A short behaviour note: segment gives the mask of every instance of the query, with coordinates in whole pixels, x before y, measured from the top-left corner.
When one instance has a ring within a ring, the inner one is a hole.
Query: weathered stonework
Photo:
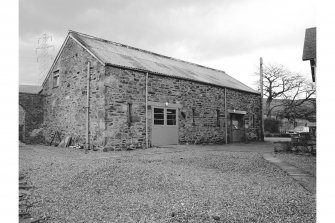
[[[224,88],[220,88],[190,81],[177,79],[169,77],[150,75],[149,78],[149,101],[160,102],[167,102],[173,104],[179,103],[183,106],[179,111],[179,144],[190,143],[195,144],[202,143],[223,143],[225,138],[225,129],[223,124],[224,120]],[[216,113],[218,109],[220,112],[220,126],[217,123]],[[193,120],[193,113],[192,109],[194,109],[194,123]],[[148,122],[151,123],[151,118]]]
[[[91,61],[90,100],[90,140],[94,146],[104,146],[103,136],[105,128],[104,117],[104,68],[101,64],[82,47],[70,38],[64,48],[52,72],[59,71],[60,83],[58,87],[53,87],[53,73],[49,76],[43,88],[42,94],[45,95],[45,104],[44,108],[45,122],[45,137],[48,144],[51,140],[53,135],[57,130],[61,135],[61,137],[67,136],[71,136],[74,143],[85,144],[86,118],[87,77],[87,63]]]
[[[105,140],[106,144],[105,147],[109,150],[129,149],[138,148],[143,148],[145,145],[145,75],[142,73],[111,67],[106,67],[106,81],[105,79],[106,93],[105,97],[106,99],[106,129]],[[128,120],[128,114],[129,104],[131,104],[131,113],[132,121]]]
[[[225,103],[224,99],[225,89],[223,88],[195,82],[168,77],[148,74],[148,101],[153,102],[175,104],[180,104],[179,115],[179,144],[191,143],[193,144],[206,143],[225,143]],[[106,146],[109,150],[113,150],[145,147],[145,74],[140,72],[134,71],[108,66],[106,69],[106,132],[105,136]],[[252,123],[248,123],[249,132],[260,127],[260,96],[255,94],[246,93],[239,91],[227,89],[227,109],[233,109],[246,111],[245,120],[253,119]],[[148,123],[149,145],[151,145],[152,129],[152,106],[148,106]],[[133,119],[130,125],[128,122],[128,104],[132,104],[132,115]],[[217,111],[219,111],[219,124],[217,117]],[[193,109],[196,113],[193,119]],[[229,138],[231,133],[228,131]],[[228,121],[230,117],[228,113]]]
[[[252,132],[259,136],[260,138],[261,118],[261,99],[260,95],[252,94],[246,92],[238,91],[231,89],[227,89],[227,109],[247,111],[247,113],[244,117],[244,121],[247,126],[246,132]],[[229,130],[228,133],[229,139],[231,139],[231,133]],[[229,121],[228,124],[228,129],[232,128],[231,127]],[[229,120],[230,119],[230,115],[228,112],[228,116],[227,119]]]
[[[20,140],[28,144],[40,144],[44,143],[44,137],[41,135],[36,136],[32,136],[32,132],[37,129],[41,129],[43,122],[43,101],[44,97],[42,95],[26,93],[19,93],[19,128]]]

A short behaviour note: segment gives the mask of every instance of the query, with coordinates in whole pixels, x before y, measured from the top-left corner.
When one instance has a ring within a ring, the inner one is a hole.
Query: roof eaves
[[[246,90],[229,87],[223,85],[219,85],[207,82],[196,80],[189,78],[172,75],[156,72],[142,69],[138,68],[129,67],[110,63],[106,63],[106,66],[110,66],[120,68],[132,70],[141,72],[146,73],[167,77],[171,77],[179,79],[186,80],[194,82],[196,82],[213,86],[235,90],[260,95],[260,93],[255,91],[248,91]]]
[[[307,57],[302,59],[304,60],[302,61],[313,60],[316,58],[312,57]]]

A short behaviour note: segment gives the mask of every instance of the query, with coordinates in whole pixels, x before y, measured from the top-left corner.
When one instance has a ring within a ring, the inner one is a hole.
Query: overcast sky
[[[37,84],[39,79],[38,65],[35,50],[39,46],[37,40],[43,33],[47,33],[53,37],[51,44],[55,46],[55,50],[49,52],[55,57],[67,34],[69,29],[165,55],[225,71],[231,76],[256,89],[254,73],[259,65],[259,58],[263,57],[264,63],[274,63],[281,64],[296,72],[304,74],[306,78],[311,79],[309,63],[302,61],[302,54],[305,29],[316,26],[315,1],[309,0],[213,0],[209,1],[199,0],[102,0],[19,0],[19,84]]]

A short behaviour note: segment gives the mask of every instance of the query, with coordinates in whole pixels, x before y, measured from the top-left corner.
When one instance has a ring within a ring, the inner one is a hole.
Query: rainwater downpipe
[[[227,128],[228,124],[227,109],[226,98],[227,100],[226,94],[227,92],[225,87],[224,91],[225,99],[224,99],[225,115],[225,144],[228,144],[227,139],[227,134],[228,126]]]
[[[86,142],[85,153],[88,153],[89,145],[90,147],[89,134],[89,114],[90,106],[89,108],[90,98],[90,62],[88,62],[87,65],[87,93],[86,110]]]
[[[148,145],[148,71],[146,74],[145,83],[146,81],[145,86],[145,112],[146,120],[145,118],[146,122],[145,126],[146,130],[145,128],[146,134],[146,148],[147,150],[149,146]]]

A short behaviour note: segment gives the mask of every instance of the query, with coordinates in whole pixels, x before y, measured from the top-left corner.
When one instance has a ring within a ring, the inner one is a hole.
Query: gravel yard
[[[274,156],[306,172],[314,176],[316,176],[316,157],[314,156],[308,155],[304,155],[289,153],[273,153]]]
[[[35,187],[31,192],[31,202],[35,204],[30,209],[31,214],[42,218],[47,222],[315,222],[316,214],[316,203],[314,197],[283,171],[263,159],[261,153],[251,152],[234,152],[191,150],[173,152],[162,149],[155,149],[127,152],[91,152],[86,156],[82,150],[37,146],[20,146],[19,157],[19,166],[20,174],[26,176],[27,182]]]

